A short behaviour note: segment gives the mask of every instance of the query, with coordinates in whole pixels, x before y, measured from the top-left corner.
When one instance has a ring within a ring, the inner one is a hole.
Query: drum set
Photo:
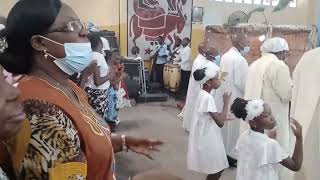
[[[179,65],[170,63],[168,63],[164,65],[164,68],[163,77],[165,89],[169,90],[171,92],[178,92],[180,87],[181,75],[181,69]]]

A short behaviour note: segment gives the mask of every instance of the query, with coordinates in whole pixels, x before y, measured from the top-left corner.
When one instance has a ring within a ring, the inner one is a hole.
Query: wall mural
[[[163,36],[166,40],[166,44],[171,44],[172,49],[175,42],[175,38],[179,37],[182,39],[186,37],[191,37],[191,22],[192,0],[128,0],[128,55],[132,56],[136,55],[141,57],[144,59],[149,59],[155,53],[157,44],[157,36]]]

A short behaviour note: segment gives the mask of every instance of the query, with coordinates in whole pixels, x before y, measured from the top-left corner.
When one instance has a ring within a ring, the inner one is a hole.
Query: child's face
[[[274,128],[277,124],[272,113],[270,106],[268,104],[264,104],[264,112],[257,118],[251,121],[250,122],[251,127],[256,127],[258,129],[265,129],[269,130]]]
[[[111,57],[111,60],[115,63],[120,63],[121,59],[121,57],[119,53],[113,53]]]
[[[220,87],[221,83],[220,78],[219,80],[219,76],[217,73],[216,77],[213,78],[209,80],[209,82],[211,85],[213,89],[218,89]]]

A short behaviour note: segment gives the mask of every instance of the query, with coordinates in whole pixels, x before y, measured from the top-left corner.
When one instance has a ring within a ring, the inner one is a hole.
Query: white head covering
[[[1,24],[0,25],[0,31],[4,29],[5,29],[5,25]]]
[[[202,85],[205,84],[207,81],[215,77],[216,77],[216,76],[218,73],[220,69],[217,65],[212,62],[208,62],[205,66],[204,68],[206,68],[205,72],[205,76],[201,81],[197,81]]]
[[[103,51],[107,50],[111,50],[110,47],[109,43],[107,39],[103,37],[101,37],[101,38],[103,45],[103,50],[102,48]]]
[[[248,102],[245,108],[247,112],[247,115],[245,121],[248,122],[259,116],[263,113],[264,109],[264,101],[260,99],[256,99],[252,100],[248,101]]]
[[[289,51],[289,47],[287,41],[285,39],[277,37],[273,37],[268,39],[262,44],[260,48],[261,52],[266,53],[275,53],[279,52],[284,51],[284,50]]]

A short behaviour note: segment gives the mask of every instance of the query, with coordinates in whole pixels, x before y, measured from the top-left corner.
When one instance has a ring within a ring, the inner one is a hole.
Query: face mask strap
[[[55,43],[59,45],[64,46],[64,45],[60,43],[50,39],[41,35],[39,35],[40,37],[49,41]]]

